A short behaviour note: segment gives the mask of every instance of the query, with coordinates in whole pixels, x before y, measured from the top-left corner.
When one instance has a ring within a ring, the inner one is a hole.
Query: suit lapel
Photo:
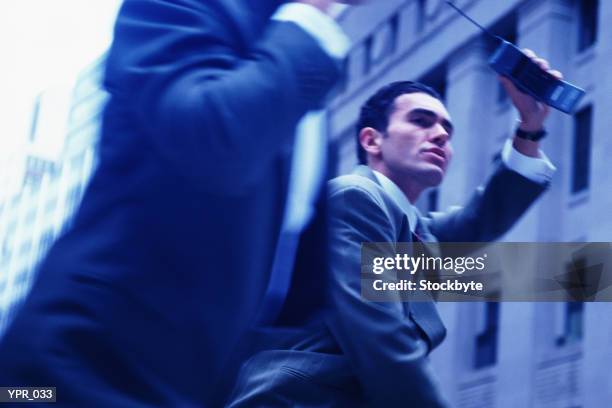
[[[423,333],[425,338],[428,342],[431,350],[440,344],[446,335],[446,330],[442,321],[438,313],[433,299],[429,296],[429,300],[417,300],[403,303],[404,311],[407,316],[413,320]],[[427,227],[424,219],[419,219],[415,228],[416,234],[413,234],[408,225],[407,216],[405,213],[403,217],[404,223],[399,229],[398,242],[419,242],[425,246],[432,256],[438,256],[439,252],[436,239]],[[373,172],[369,167],[361,165],[354,170],[353,174],[365,177],[380,185],[378,180]]]

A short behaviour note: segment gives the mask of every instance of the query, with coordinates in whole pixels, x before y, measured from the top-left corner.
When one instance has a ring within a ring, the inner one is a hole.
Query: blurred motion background
[[[0,82],[0,247],[0,333],[5,329],[32,284],[38,262],[69,222],[95,166],[100,113],[107,96],[100,86],[106,48],[110,42],[112,24],[119,0],[54,0],[23,0],[5,6],[0,21],[2,48],[6,50]],[[335,16],[354,43],[344,65],[346,76],[337,95],[329,102],[329,132],[340,153],[338,173],[346,173],[356,164],[355,123],[360,105],[377,89],[390,81],[411,79],[427,83],[441,93],[455,124],[454,161],[442,186],[423,195],[418,205],[424,211],[437,211],[463,203],[491,172],[505,140],[512,135],[518,117],[486,60],[494,47],[477,29],[448,6],[444,0],[386,0],[355,8],[337,8]],[[573,116],[553,111],[548,121],[544,150],[558,168],[549,191],[503,239],[518,242],[612,242],[611,114],[612,96],[612,24],[612,0],[455,0],[456,4],[494,33],[544,56],[571,81],[588,92]],[[439,303],[439,307],[449,333],[447,339],[431,356],[442,387],[455,405],[462,408],[493,407],[599,408],[612,406],[612,304],[571,302],[561,303]]]

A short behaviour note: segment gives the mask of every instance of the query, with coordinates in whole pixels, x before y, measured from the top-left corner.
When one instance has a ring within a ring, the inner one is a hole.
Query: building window
[[[389,34],[388,43],[389,53],[393,53],[397,50],[398,46],[399,38],[399,32],[400,16],[399,12],[392,16],[389,22]]]
[[[30,130],[29,141],[32,142],[35,140],[38,126],[38,122],[40,114],[41,95],[39,94],[36,98],[34,103],[34,107],[32,115],[32,120]]]
[[[484,305],[484,323],[482,328],[476,337],[476,343],[474,363],[474,368],[478,369],[490,366],[495,364],[497,359],[497,348],[498,328],[500,304],[496,302],[486,302]]]
[[[22,286],[26,284],[27,284],[28,280],[29,280],[30,274],[28,269],[23,269],[19,272],[18,272],[15,278],[15,285]]]
[[[396,51],[398,45],[399,25],[399,14],[396,13],[381,27],[368,37],[364,42],[364,56],[363,73],[368,74],[373,67],[380,63]]]
[[[589,185],[590,159],[591,149],[592,115],[592,106],[588,106],[575,114],[574,119],[574,132],[572,174],[571,193],[577,193],[587,189]]]
[[[599,0],[579,0],[579,14],[578,37],[578,51],[582,51],[593,45],[597,40],[597,28]]]
[[[427,17],[426,8],[426,0],[418,0],[417,9],[417,32],[420,33],[424,31],[426,24]]]
[[[346,91],[348,87],[350,78],[350,53],[347,57],[342,60],[341,67],[342,74],[336,89],[337,89],[337,94],[332,96],[338,96],[336,95]]]
[[[70,190],[66,198],[66,202],[67,210],[70,211],[74,210],[74,209],[79,202],[81,198],[82,186],[77,184]]]
[[[85,154],[86,153],[82,152],[78,154],[77,154],[71,158],[70,163],[70,169],[74,171],[75,170],[80,170],[84,166],[83,165]]]
[[[38,255],[39,259],[43,257],[52,243],[54,238],[53,230],[51,229],[47,229],[43,234],[40,240],[39,245],[39,253]]]
[[[369,73],[371,69],[372,63],[372,56],[373,40],[373,36],[370,36],[365,40],[364,45],[364,50],[363,57],[364,55],[363,71],[364,75]]]
[[[438,207],[439,190],[437,189],[433,189],[428,193],[427,198],[427,208],[429,212],[432,212],[437,211]]]
[[[28,157],[26,163],[26,170],[24,183],[28,185],[31,189],[37,190],[40,186],[45,174],[50,174],[53,170],[53,163],[49,161],[34,157]]]
[[[579,342],[583,337],[584,304],[581,302],[566,302],[564,308],[563,331],[561,335],[556,338],[556,343],[559,347]]]
[[[0,265],[7,265],[10,261],[12,253],[10,246],[11,246],[8,236],[2,243],[0,250]]]

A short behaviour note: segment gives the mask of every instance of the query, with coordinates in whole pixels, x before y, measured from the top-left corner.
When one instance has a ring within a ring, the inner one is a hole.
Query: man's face
[[[386,136],[380,139],[380,158],[391,177],[397,181],[415,183],[420,187],[425,188],[439,185],[442,181],[452,156],[453,151],[450,142],[453,130],[449,114],[441,101],[425,93],[402,94],[395,99],[394,110],[390,113]]]

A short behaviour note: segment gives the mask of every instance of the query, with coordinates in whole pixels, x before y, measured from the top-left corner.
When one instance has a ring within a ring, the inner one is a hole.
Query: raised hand
[[[521,121],[520,128],[523,130],[532,132],[542,129],[544,121],[549,113],[549,107],[545,104],[541,103],[531,96],[519,90],[509,79],[502,76],[499,78],[506,91],[510,97],[513,104],[519,112]],[[530,58],[543,69],[547,71],[552,75],[559,79],[563,78],[562,73],[556,70],[551,69],[547,60],[540,58],[530,49],[523,49],[523,53]]]

